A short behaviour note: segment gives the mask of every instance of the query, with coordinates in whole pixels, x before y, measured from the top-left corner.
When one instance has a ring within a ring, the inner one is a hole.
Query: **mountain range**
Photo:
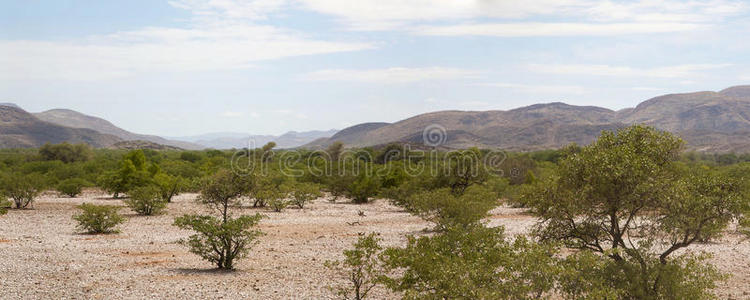
[[[11,103],[0,103],[0,148],[37,147],[49,142],[87,143],[95,147],[176,149],[200,149],[207,148],[226,149],[259,146],[274,140],[279,148],[323,148],[335,142],[342,142],[348,147],[380,146],[392,143],[406,143],[432,146],[436,143],[445,148],[463,148],[472,146],[520,151],[557,148],[573,143],[584,145],[594,141],[603,130],[615,130],[631,124],[644,124],[675,133],[686,141],[687,149],[704,152],[750,152],[750,85],[732,87],[716,92],[710,91],[664,95],[647,100],[634,107],[616,111],[594,106],[576,106],[558,102],[533,105],[510,110],[476,111],[441,111],[422,114],[393,123],[377,122],[360,124],[340,130],[297,132],[293,131],[279,136],[224,132],[195,136],[166,138],[129,132],[114,125],[106,120],[66,109],[55,109],[32,114]]]
[[[558,102],[533,105],[505,111],[442,111],[422,114],[394,123],[365,123],[346,128],[329,138],[316,140],[302,147],[309,148],[322,148],[339,141],[350,147],[378,146],[390,143],[405,143],[424,144],[425,129],[436,129],[441,137],[440,146],[450,148],[462,148],[473,146],[521,151],[557,148],[573,143],[585,145],[596,139],[602,130],[615,130],[631,124],[644,124],[675,133],[686,141],[687,149],[704,152],[750,152],[750,86],[736,86],[717,92],[701,92],[665,95],[646,100],[635,107],[616,111],[594,106],[576,106]]]
[[[179,149],[196,150],[208,148],[221,149],[244,148],[250,143],[259,147],[271,141],[276,142],[278,148],[294,148],[320,138],[326,138],[335,134],[338,130],[297,132],[291,131],[279,136],[269,135],[252,135],[245,133],[237,133],[221,132],[188,137],[165,138],[153,135],[138,134],[123,129],[104,119],[88,115],[69,109],[54,109],[36,113],[30,113],[13,103],[0,103],[0,148],[19,148],[38,147],[48,142],[53,143],[69,142],[74,143],[86,143],[98,148],[114,148],[129,149],[138,148],[161,149]]]

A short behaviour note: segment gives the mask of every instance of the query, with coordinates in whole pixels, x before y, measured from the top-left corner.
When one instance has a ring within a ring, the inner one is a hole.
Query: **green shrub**
[[[499,203],[496,193],[480,186],[471,186],[460,196],[455,196],[449,188],[444,188],[431,191],[427,191],[419,193],[409,198],[408,203],[409,211],[414,214],[419,216],[427,221],[435,223],[438,230],[456,226],[463,226],[465,227],[476,224],[482,219],[487,216],[489,210],[497,206]]]
[[[142,215],[152,215],[159,214],[166,206],[167,202],[162,199],[160,191],[158,187],[151,185],[140,187],[135,189],[130,192],[130,198],[123,201],[130,209]]]
[[[83,213],[73,216],[74,220],[78,221],[78,228],[88,233],[98,234],[103,233],[113,233],[118,231],[113,228],[125,221],[125,219],[117,213],[121,207],[108,205],[98,205],[83,203],[77,207],[82,210]]]
[[[234,260],[244,257],[262,233],[255,228],[263,216],[259,214],[252,216],[242,216],[236,219],[230,216],[230,207],[237,202],[240,197],[247,196],[250,190],[250,178],[225,170],[220,170],[204,183],[198,201],[220,213],[220,217],[195,215],[184,215],[175,219],[174,225],[183,229],[193,230],[197,233],[192,235],[186,240],[182,240],[181,243],[188,246],[191,252],[214,264],[221,269],[234,269]]]
[[[349,187],[346,191],[346,196],[353,200],[351,202],[359,204],[367,203],[371,197],[375,196],[379,191],[380,183],[377,177],[369,174],[364,173],[359,175]]]
[[[68,196],[72,198],[78,196],[82,191],[83,187],[90,185],[88,182],[82,179],[78,178],[72,178],[61,181],[56,188],[58,192],[64,195]]]
[[[2,215],[6,214],[8,209],[11,208],[12,203],[6,199],[7,198],[3,195],[0,195],[0,215]]]
[[[263,216],[259,214],[252,216],[243,216],[236,218],[229,218],[223,219],[212,216],[186,215],[179,217],[175,219],[174,225],[182,229],[194,230],[197,233],[192,235],[186,240],[182,240],[181,243],[188,246],[191,252],[212,263],[221,269],[233,269],[235,259],[239,259],[245,257],[253,245],[257,243],[257,239],[262,233],[258,230],[253,229],[259,222]]]
[[[489,228],[479,225],[469,227],[451,228],[437,235],[421,237],[410,237],[406,246],[402,248],[389,248],[383,251],[382,259],[386,267],[386,275],[382,281],[389,289],[403,293],[403,299],[541,299],[554,288],[557,269],[554,255],[555,249],[550,246],[533,243],[523,238],[519,238],[512,242],[505,239],[502,228]]]
[[[6,196],[12,199],[15,205],[15,208],[20,209],[26,208],[33,203],[34,199],[43,191],[46,185],[44,177],[38,174],[30,174],[26,175],[15,173],[3,176],[2,187]]]
[[[339,273],[348,280],[348,284],[334,289],[337,295],[345,299],[350,299],[357,300],[366,299],[369,293],[378,283],[378,279],[383,273],[378,256],[382,248],[379,244],[383,239],[378,238],[376,233],[372,233],[365,236],[360,237],[354,245],[354,249],[343,251],[345,259],[342,261],[326,261],[325,266]]]
[[[39,155],[45,160],[58,160],[65,163],[80,162],[90,160],[93,154],[91,147],[85,144],[71,144],[67,143],[55,144],[50,144],[48,143],[39,148]]]
[[[287,189],[291,190],[291,202],[295,205],[301,209],[310,201],[321,197],[320,186],[316,184],[312,183],[295,183]]]
[[[172,198],[180,193],[185,185],[184,181],[181,177],[173,176],[163,173],[159,173],[154,176],[153,180],[156,186],[158,187],[161,199],[168,203],[171,202]]]

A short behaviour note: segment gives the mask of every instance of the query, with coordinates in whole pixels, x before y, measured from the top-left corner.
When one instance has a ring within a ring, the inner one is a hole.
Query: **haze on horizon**
[[[614,109],[631,107],[645,99],[667,93],[715,90],[750,82],[750,3],[728,0],[668,1],[599,1],[577,0],[498,1],[368,0],[348,1],[340,0],[179,0],[95,1],[0,1],[0,102],[13,102],[32,112],[64,107],[106,119],[133,132],[171,136],[184,136],[227,131],[254,134],[280,134],[287,131],[328,130],[370,121],[392,122],[421,113],[439,110],[504,110],[541,102],[563,102],[576,105],[593,105]]]

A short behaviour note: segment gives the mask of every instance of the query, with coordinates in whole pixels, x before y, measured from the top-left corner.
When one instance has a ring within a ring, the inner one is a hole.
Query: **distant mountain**
[[[209,148],[220,149],[236,149],[248,147],[260,147],[271,141],[275,142],[278,148],[294,148],[311,142],[317,139],[330,137],[336,134],[337,130],[334,129],[326,131],[311,131],[301,132],[291,131],[279,136],[269,135],[252,135],[233,132],[217,133],[211,133],[197,136],[179,137],[172,138],[183,141],[189,141]]]
[[[126,141],[122,141],[112,144],[108,148],[113,149],[117,149],[132,150],[139,149],[162,150],[183,150],[177,147],[159,144],[153,142],[141,140],[128,140]]]
[[[75,111],[67,109],[53,109],[51,110],[33,114],[38,118],[44,121],[64,126],[75,128],[83,128],[95,130],[101,133],[113,135],[127,141],[134,141],[139,140],[152,142],[158,144],[187,149],[195,150],[205,148],[201,146],[193,143],[180,141],[168,140],[158,136],[138,134],[127,131],[116,126],[110,122],[101,118],[91,116]]]
[[[0,106],[0,148],[19,148],[38,147],[48,142],[53,143],[69,142],[72,143],[86,143],[94,147],[101,148],[110,146],[120,141],[119,137],[113,135],[101,133],[91,129],[73,128],[59,125],[44,121],[38,118],[15,105],[10,105],[4,104]]]
[[[689,149],[710,152],[750,152],[750,86],[736,86],[717,92],[704,92],[664,95],[643,102],[635,107],[617,111],[591,106],[576,106],[559,103],[538,104],[506,111],[443,111],[423,114],[391,124],[385,123],[365,123],[346,128],[330,138],[317,140],[302,147],[321,148],[339,140],[349,147],[376,146],[396,142],[423,144],[426,127],[443,138],[441,146],[451,148],[463,148],[472,146],[500,148],[519,151],[558,148],[570,143],[587,144],[595,140],[602,130],[613,130],[635,123],[644,124],[676,133],[686,141]]]

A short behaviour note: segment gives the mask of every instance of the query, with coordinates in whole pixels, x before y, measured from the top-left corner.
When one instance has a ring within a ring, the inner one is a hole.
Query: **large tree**
[[[597,141],[561,161],[557,173],[548,180],[536,183],[535,188],[527,191],[521,198],[542,220],[535,232],[544,240],[555,240],[584,253],[594,253],[609,261],[602,265],[609,280],[604,286],[625,298],[650,299],[690,292],[692,298],[708,294],[716,273],[711,266],[694,257],[675,255],[675,251],[716,235],[734,219],[740,216],[747,203],[740,190],[741,185],[729,178],[724,178],[707,171],[687,173],[675,162],[684,142],[671,134],[648,127],[635,125],[615,132],[604,131]]]

